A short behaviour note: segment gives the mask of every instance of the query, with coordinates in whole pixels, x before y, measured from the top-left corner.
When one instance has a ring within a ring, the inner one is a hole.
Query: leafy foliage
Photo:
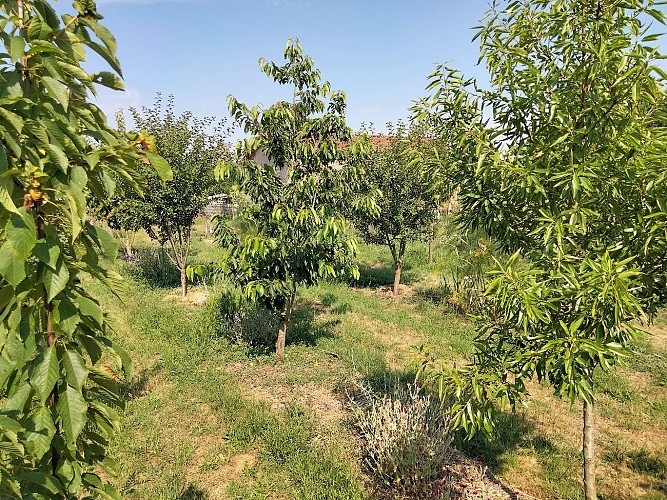
[[[218,123],[212,118],[198,118],[187,112],[177,116],[174,110],[174,99],[172,95],[164,106],[159,93],[152,108],[130,109],[134,124],[145,133],[131,138],[136,141],[151,140],[155,145],[155,150],[171,167],[173,178],[163,185],[158,176],[144,168],[139,168],[147,179],[148,189],[144,196],[137,196],[132,190],[124,189],[105,207],[106,219],[112,228],[131,232],[143,228],[163,246],[168,244],[170,251],[168,255],[172,262],[181,272],[181,283],[183,295],[187,293],[186,270],[190,253],[191,229],[196,217],[201,214],[215,185],[213,170],[219,159],[229,159],[230,154],[225,143],[224,121]]]
[[[116,251],[111,236],[87,222],[87,197],[105,198],[113,192],[115,175],[137,189],[140,176],[131,165],[148,160],[140,144],[124,141],[107,123],[99,108],[85,101],[98,85],[122,89],[114,36],[98,22],[101,17],[92,1],[74,2],[75,14],[58,17],[48,1],[38,0],[29,3],[20,1],[0,3],[4,52],[0,55],[0,396],[1,447],[0,494],[4,497],[29,498],[117,497],[117,493],[94,472],[93,465],[114,469],[104,450],[120,424],[117,410],[122,404],[116,385],[122,373],[132,368],[126,353],[105,336],[109,326],[98,302],[85,290],[84,281],[93,277],[114,288],[120,277],[100,265],[98,254]],[[88,48],[101,56],[115,72],[88,73],[81,66]],[[163,180],[169,177],[169,169],[158,160],[154,165]]]
[[[442,193],[438,188],[437,169],[433,169],[429,163],[421,161],[417,151],[429,147],[425,144],[430,138],[423,136],[421,128],[412,127],[408,129],[404,124],[399,122],[395,127],[388,123],[388,140],[372,144],[371,153],[365,164],[365,171],[360,188],[362,193],[371,193],[377,190],[382,194],[377,199],[378,211],[371,211],[364,209],[354,212],[354,223],[366,242],[389,246],[395,266],[395,276],[394,293],[397,294],[402,264],[407,242],[426,239],[431,235]],[[370,138],[384,139],[383,135]]]
[[[289,40],[285,52],[286,65],[280,66],[260,59],[260,68],[277,83],[293,85],[293,102],[280,101],[265,109],[249,108],[230,96],[229,103],[230,110],[236,121],[250,137],[237,145],[238,157],[242,159],[238,165],[220,164],[217,172],[220,177],[234,174],[240,187],[254,202],[247,215],[254,228],[242,243],[225,224],[218,224],[217,235],[220,241],[233,250],[223,266],[243,287],[247,295],[281,312],[281,323],[277,347],[278,357],[282,357],[284,337],[297,287],[314,285],[323,278],[358,272],[351,259],[357,246],[342,212],[346,194],[358,179],[358,170],[352,166],[361,151],[356,144],[343,149],[352,139],[352,133],[345,123],[345,94],[331,91],[329,82],[320,83],[321,77],[311,58],[303,55],[297,40]],[[259,165],[253,158],[258,150],[264,153],[272,164]],[[276,171],[287,171],[286,183],[277,175]]]
[[[491,9],[478,33],[482,58],[490,72],[491,90],[482,92],[455,72],[441,66],[431,79],[432,98],[422,101],[422,115],[435,115],[460,133],[461,152],[477,161],[464,163],[452,175],[460,182],[461,221],[466,227],[482,228],[508,250],[518,252],[495,271],[487,290],[489,305],[478,335],[475,363],[454,373],[427,356],[422,359],[422,375],[438,382],[442,396],[455,398],[455,421],[471,433],[481,429],[492,431],[492,399],[513,404],[524,397],[526,377],[547,381],[572,404],[580,397],[590,411],[594,400],[593,373],[596,368],[608,369],[629,355],[627,345],[637,332],[637,322],[647,319],[665,299],[666,256],[665,205],[667,187],[663,165],[665,150],[665,72],[656,65],[661,54],[649,44],[657,40],[646,20],[652,17],[662,23],[665,15],[652,0],[613,1],[524,0]],[[592,462],[591,447],[584,445],[587,464]],[[595,496],[587,479],[587,497]]]

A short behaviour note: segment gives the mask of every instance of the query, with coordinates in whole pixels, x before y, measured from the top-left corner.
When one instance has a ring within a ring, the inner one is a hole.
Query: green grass
[[[99,285],[90,284],[115,325],[114,337],[130,352],[137,369],[125,388],[126,402],[122,432],[110,448],[121,467],[116,483],[128,499],[172,498],[177,499],[233,498],[357,499],[370,497],[359,468],[358,445],[350,430],[344,392],[358,378],[380,383],[396,376],[410,379],[409,362],[419,344],[433,345],[439,355],[452,363],[462,363],[471,352],[475,325],[420,290],[437,290],[443,274],[454,265],[451,249],[437,245],[435,263],[426,264],[427,246],[418,242],[408,247],[404,276],[411,292],[395,300],[386,289],[393,281],[391,257],[385,247],[360,245],[361,278],[358,282],[326,283],[300,292],[288,335],[285,365],[276,365],[269,349],[233,344],[223,337],[212,310],[213,302],[200,307],[179,300],[176,285],[169,281],[171,270],[120,263],[115,264],[130,284],[123,304]],[[667,354],[648,339],[637,342],[635,355],[624,370],[597,374],[598,410],[602,424],[598,442],[601,466],[617,470],[622,479],[600,481],[601,496],[614,499],[616,491],[642,492],[646,497],[658,498],[664,494],[664,473],[667,427]],[[510,485],[535,497],[574,498],[580,497],[580,410],[550,396],[548,388],[535,385],[527,408],[501,417],[495,438],[457,439],[456,444],[464,452],[485,462]],[[193,248],[193,263],[206,263],[220,259],[224,252],[201,237],[201,227],[197,227]],[[145,237],[139,245],[144,253],[155,249]],[[207,283],[209,296],[213,296],[218,285]],[[656,438],[633,440],[632,435],[652,436]],[[205,291],[201,283],[194,293]]]

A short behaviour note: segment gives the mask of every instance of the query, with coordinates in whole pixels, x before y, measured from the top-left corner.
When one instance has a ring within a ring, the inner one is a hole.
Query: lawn
[[[375,486],[360,467],[359,444],[354,435],[345,391],[355,382],[409,379],[412,353],[421,344],[433,345],[450,363],[464,363],[472,348],[474,326],[441,298],[442,275],[448,273],[455,257],[444,245],[437,246],[434,264],[426,264],[426,244],[412,244],[407,251],[401,298],[395,299],[389,291],[393,279],[389,251],[381,247],[360,246],[360,280],[353,283],[327,283],[300,292],[288,338],[285,364],[277,364],[268,350],[235,344],[220,336],[214,308],[215,285],[197,284],[186,301],[178,297],[178,284],[157,273],[158,263],[146,269],[119,259],[113,264],[129,283],[121,301],[99,285],[90,284],[114,324],[113,336],[130,352],[136,368],[124,388],[123,430],[110,449],[120,468],[115,482],[126,499],[259,498],[348,499],[371,498]],[[598,480],[602,498],[667,498],[667,318],[659,318],[648,337],[636,343],[636,354],[626,367],[598,377]],[[527,406],[501,418],[496,439],[455,440],[460,450],[487,465],[499,481],[522,498],[581,498],[581,406],[569,408],[566,402],[554,398],[547,387],[533,384]],[[204,264],[220,255],[220,250],[203,234],[203,223],[196,226],[193,259]],[[146,253],[152,245],[144,235],[138,245]]]

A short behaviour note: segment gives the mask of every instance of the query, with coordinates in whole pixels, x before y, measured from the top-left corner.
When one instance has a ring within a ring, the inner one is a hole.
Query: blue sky
[[[336,89],[344,90],[348,98],[348,124],[355,129],[363,122],[374,122],[378,128],[407,115],[412,100],[423,96],[428,74],[432,72],[436,63],[449,61],[470,76],[481,76],[485,72],[477,66],[477,44],[471,42],[474,27],[488,8],[488,0],[337,0],[98,0],[98,9],[106,18],[102,21],[116,36],[127,92],[102,92],[97,102],[108,115],[116,108],[152,104],[156,92],[175,95],[177,111],[190,110],[200,116],[228,117],[226,97],[231,94],[250,105],[261,103],[268,105],[285,95],[281,88],[258,70],[260,56],[280,63],[287,38],[298,37],[305,53],[311,55],[323,76]]]

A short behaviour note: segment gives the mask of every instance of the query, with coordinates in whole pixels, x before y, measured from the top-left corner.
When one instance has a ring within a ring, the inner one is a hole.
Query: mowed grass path
[[[344,283],[328,283],[301,292],[289,333],[285,365],[275,364],[271,355],[254,353],[217,337],[210,309],[200,299],[208,293],[200,287],[193,290],[193,302],[179,300],[176,289],[161,288],[127,273],[127,264],[118,267],[128,277],[128,290],[123,303],[92,283],[115,327],[114,337],[130,352],[136,367],[127,389],[122,435],[113,443],[111,452],[121,465],[117,483],[126,498],[146,499],[231,498],[357,499],[369,497],[372,489],[359,467],[358,447],[351,430],[344,390],[355,380],[411,377],[408,364],[418,344],[433,345],[450,363],[463,363],[472,350],[473,326],[436,301],[439,273],[449,265],[450,254],[436,252],[436,264],[426,266],[426,245],[415,244],[408,250],[403,296],[395,300],[387,290],[391,281],[390,256],[382,247],[361,247],[360,264],[362,279],[352,287]],[[637,344],[638,354],[627,367],[598,379],[599,469],[600,492],[604,498],[667,498],[667,325],[658,321],[655,335]],[[533,384],[528,407],[502,417],[497,439],[457,443],[464,451],[488,464],[512,489],[537,498],[580,498],[581,409],[553,398],[548,388]],[[194,259],[203,263],[215,258],[217,251],[197,227]]]

